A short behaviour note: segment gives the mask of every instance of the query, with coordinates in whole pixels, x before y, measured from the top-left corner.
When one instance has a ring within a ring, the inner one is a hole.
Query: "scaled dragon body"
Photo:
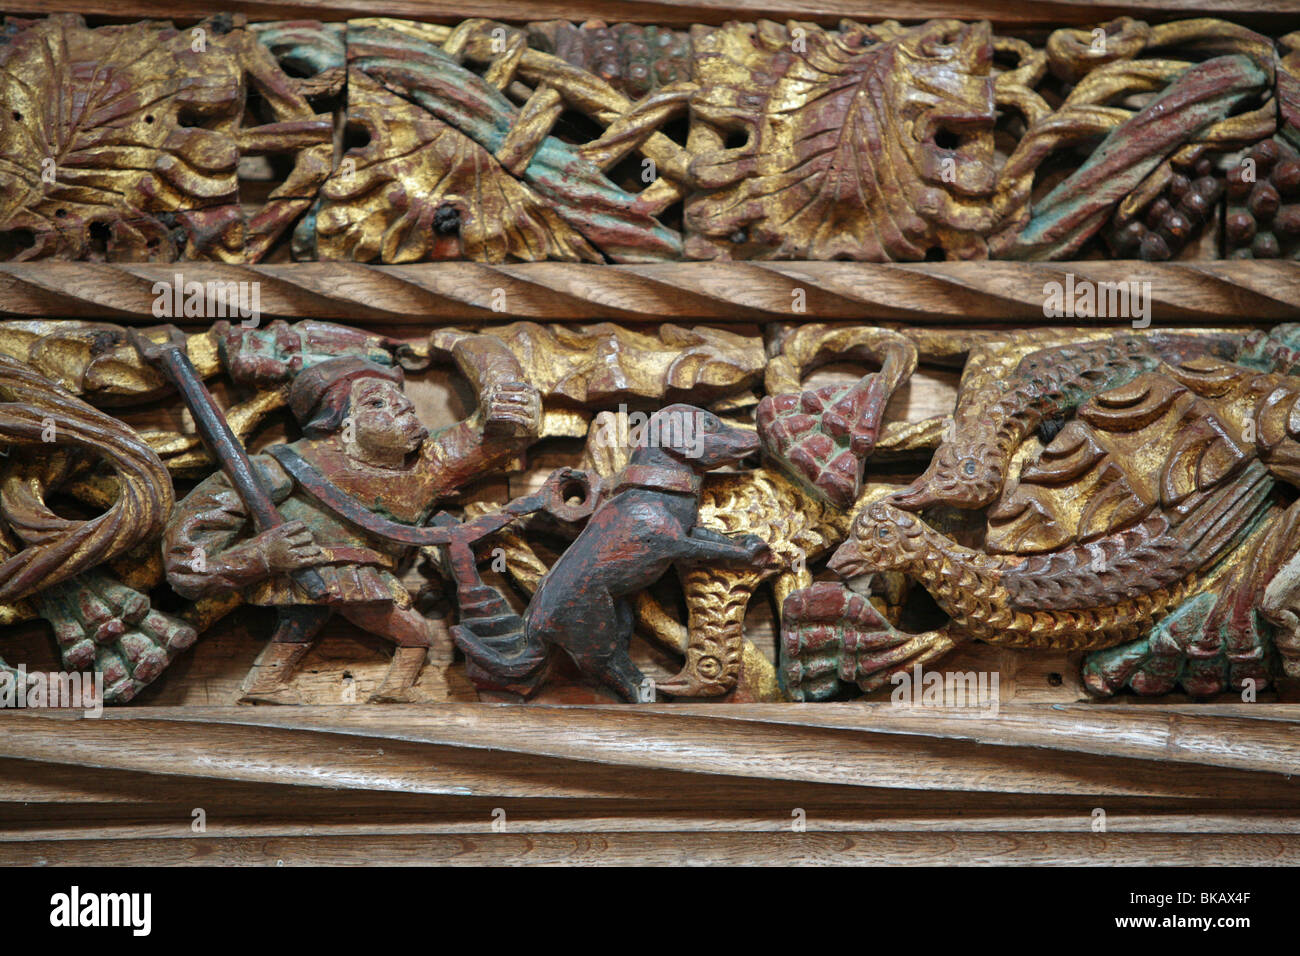
[[[903,572],[931,594],[950,620],[935,630],[912,635],[897,629],[872,604],[833,584],[821,584],[788,600],[783,635],[786,678],[796,696],[825,697],[850,680],[871,691],[901,669],[930,662],[969,639],[1019,647],[1098,651],[1085,662],[1085,683],[1096,694],[1125,688],[1160,694],[1180,685],[1191,694],[1210,694],[1249,680],[1266,685],[1275,641],[1289,670],[1294,630],[1270,623],[1285,620],[1294,586],[1266,587],[1288,567],[1296,549],[1295,518],[1275,491],[1276,483],[1294,482],[1300,386],[1290,375],[1289,331],[1267,336],[1119,336],[1032,352],[1000,385],[985,379],[961,392],[953,428],[924,475],[897,496],[865,507],[829,567],[847,579],[889,571]],[[960,544],[914,512],[929,508],[940,522],[946,509],[985,509],[985,526],[975,540]]]

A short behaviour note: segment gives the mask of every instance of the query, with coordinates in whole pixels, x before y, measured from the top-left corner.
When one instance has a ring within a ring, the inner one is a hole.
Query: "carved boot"
[[[333,613],[330,608],[318,606],[292,606],[278,608],[276,629],[271,641],[255,661],[241,688],[239,703],[297,704],[302,702],[298,694],[288,686],[297,666],[313,645],[314,640]]]
[[[409,703],[415,700],[413,689],[428,656],[429,648],[424,646],[400,646],[396,647],[393,660],[380,686],[368,699],[368,703]]]
[[[258,656],[242,683],[239,703],[260,704],[298,704],[303,703],[297,691],[289,685],[297,666],[313,646],[308,642],[287,642],[271,641]]]

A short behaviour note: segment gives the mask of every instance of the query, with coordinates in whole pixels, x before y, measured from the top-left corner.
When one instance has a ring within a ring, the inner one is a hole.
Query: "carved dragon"
[[[953,430],[922,479],[893,498],[872,502],[857,516],[850,539],[833,556],[829,567],[846,578],[902,571],[930,592],[950,621],[934,631],[902,632],[866,599],[831,583],[818,585],[787,600],[783,645],[787,681],[798,696],[829,697],[847,680],[872,691],[901,669],[933,661],[968,639],[1021,647],[1103,651],[1088,658],[1084,676],[1091,691],[1110,694],[1126,685],[1144,693],[1164,693],[1179,684],[1193,694],[1210,694],[1250,679],[1266,686],[1274,640],[1288,672],[1295,668],[1295,516],[1275,497],[1275,482],[1296,480],[1292,330],[1282,327],[1272,334],[1118,337],[1030,353],[1000,387],[984,380],[962,390]],[[912,512],[939,506],[987,510],[987,524],[975,546],[961,544]]]

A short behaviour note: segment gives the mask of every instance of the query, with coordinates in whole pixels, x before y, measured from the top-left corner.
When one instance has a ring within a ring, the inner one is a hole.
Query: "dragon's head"
[[[885,501],[878,501],[866,506],[853,521],[849,538],[833,553],[827,567],[845,580],[886,571],[909,571],[920,556],[926,527],[919,518]]]
[[[983,442],[945,442],[936,452],[927,470],[908,487],[891,498],[893,504],[910,512],[938,504],[969,510],[986,507],[995,501],[1003,486],[1004,471],[1000,456]]]

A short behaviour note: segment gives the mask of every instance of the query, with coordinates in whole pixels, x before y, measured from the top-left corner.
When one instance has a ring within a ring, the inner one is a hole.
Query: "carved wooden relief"
[[[8,18],[0,51],[1,259],[130,262],[428,261],[646,263],[686,260],[1046,260],[1138,257],[1150,260],[1288,256],[1300,229],[1296,208],[1294,56],[1288,42],[1210,17],[1152,24],[1124,16],[1092,29],[1059,28],[1037,45],[980,21],[934,20],[917,25],[757,21],[677,29],[597,22],[508,24],[478,18],[446,26],[391,19],[254,23],[224,13],[183,30],[159,20],[99,27],[66,13],[42,19]]]
[[[239,660],[210,691],[218,704],[683,701],[761,703],[887,697],[902,678],[981,652],[1054,660],[1084,696],[1280,694],[1300,672],[1300,387],[1299,284],[1289,261],[1300,251],[1300,96],[1293,43],[1221,19],[1118,20],[1024,35],[984,21],[740,22],[685,27],[589,22],[252,21],[224,14],[179,27],[159,19],[108,25],[62,14],[4,20],[0,47],[0,676],[58,669],[98,674],[108,703],[188,701],[214,659]]]
[[[1300,478],[1296,329],[1145,332],[1077,329],[932,331],[824,324],[730,330],[517,324],[392,337],[320,322],[220,323],[205,333],[53,320],[0,324],[7,380],[0,431],[9,447],[0,482],[7,557],[0,569],[6,626],[45,621],[65,669],[101,673],[109,702],[126,702],[150,689],[240,606],[274,612],[271,633],[233,698],[256,704],[303,701],[297,672],[332,619],[393,643],[390,666],[367,700],[416,701],[476,692],[489,700],[716,698],[733,701],[824,700],[877,691],[975,641],[1033,652],[1072,652],[1084,687],[1093,695],[1263,691],[1300,671],[1294,506],[1286,489]],[[963,368],[953,407],[928,419],[897,418],[897,393],[929,368]],[[406,391],[440,367],[466,383],[464,417],[429,427]],[[759,594],[779,610],[766,648],[746,626]],[[880,369],[818,386],[816,368],[837,360]],[[946,619],[929,630],[916,626],[927,604]]]

